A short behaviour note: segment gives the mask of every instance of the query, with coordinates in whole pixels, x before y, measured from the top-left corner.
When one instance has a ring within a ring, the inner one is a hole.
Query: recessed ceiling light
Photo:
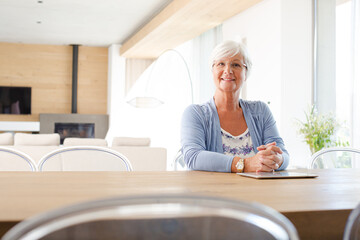
[[[40,3],[40,4],[44,2],[40,0],[37,2]]]
[[[41,24],[42,22],[41,21],[37,21],[37,24]]]

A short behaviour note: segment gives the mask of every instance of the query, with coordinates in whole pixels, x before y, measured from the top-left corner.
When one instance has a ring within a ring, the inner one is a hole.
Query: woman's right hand
[[[259,152],[254,156],[249,158],[245,159],[245,166],[244,171],[249,172],[270,172],[279,168],[281,165],[283,161],[282,156],[282,150],[278,147],[277,147],[275,142],[269,144],[258,147]]]

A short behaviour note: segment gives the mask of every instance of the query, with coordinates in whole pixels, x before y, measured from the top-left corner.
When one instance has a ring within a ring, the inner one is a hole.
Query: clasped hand
[[[258,153],[254,156],[246,160],[248,160],[245,164],[245,171],[248,172],[270,172],[277,169],[282,165],[283,161],[282,155],[282,151],[277,145],[276,147],[276,142],[273,142],[268,144],[257,147]]]

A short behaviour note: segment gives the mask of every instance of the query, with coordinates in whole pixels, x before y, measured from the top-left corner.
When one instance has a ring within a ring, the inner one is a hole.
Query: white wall
[[[109,129],[106,138],[109,144],[112,144],[113,137],[117,137],[116,133],[118,133],[117,129],[119,128],[119,119],[121,119],[121,109],[119,108],[120,104],[123,100],[125,95],[125,58],[121,57],[119,53],[120,45],[114,44],[109,47],[108,52],[108,105],[109,125]]]
[[[313,45],[313,39],[312,0],[283,0],[282,3],[282,63],[282,119],[281,132],[288,149],[292,157],[292,165],[303,167],[307,167],[308,161],[311,153],[307,145],[303,142],[303,138],[298,135],[294,123],[295,119],[305,120],[304,112],[309,108],[312,102],[313,76],[313,55],[312,51]]]
[[[254,66],[251,75],[247,82],[247,91],[246,98],[250,100],[261,100],[265,102],[270,102],[270,107],[276,120],[281,135],[284,140],[291,157],[290,165],[294,167],[306,167],[310,154],[308,147],[298,135],[295,123],[296,119],[305,120],[304,112],[311,103],[312,93],[312,0],[266,0],[237,15],[223,23],[223,40],[230,39],[240,41],[245,38]]]
[[[281,64],[279,64],[281,60],[281,41],[280,8],[280,0],[265,0],[244,12],[230,19],[223,24],[223,40],[229,39],[239,41],[245,39],[249,52],[251,58],[253,62],[253,68],[250,76],[247,80],[247,89],[246,98],[249,100],[260,100],[266,102],[270,102],[270,107],[279,125],[280,124],[281,104]]]

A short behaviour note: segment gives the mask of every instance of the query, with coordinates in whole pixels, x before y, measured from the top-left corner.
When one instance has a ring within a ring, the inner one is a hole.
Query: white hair
[[[246,76],[248,77],[251,71],[252,65],[252,63],[245,45],[241,43],[229,40],[228,40],[219,44],[213,49],[210,60],[210,66],[212,67],[217,60],[227,57],[232,57],[239,54],[244,58],[244,62],[246,66],[247,71],[246,72]]]

